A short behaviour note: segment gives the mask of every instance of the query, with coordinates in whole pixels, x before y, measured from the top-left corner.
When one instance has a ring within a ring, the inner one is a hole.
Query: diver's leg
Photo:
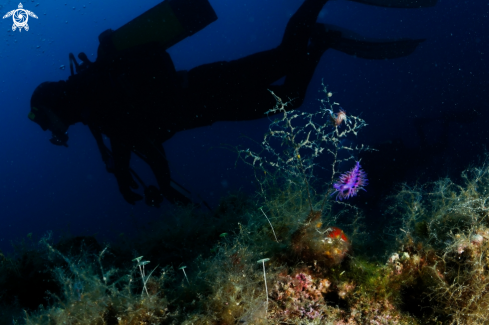
[[[287,109],[294,109],[302,105],[303,101],[305,98],[308,86],[314,74],[316,68],[325,51],[330,48],[333,44],[341,39],[341,32],[333,31],[325,31],[323,24],[316,23],[311,38],[309,39],[310,43],[307,48],[307,52],[299,53],[295,64],[289,68],[283,85],[269,87],[278,95],[284,92],[288,96],[295,99]]]
[[[306,0],[297,11],[290,19],[286,27],[282,41],[279,46],[286,54],[290,59],[295,55],[301,56],[306,53],[310,37],[313,33],[318,15],[328,0]]]
[[[188,74],[189,86],[186,92],[193,100],[186,105],[190,107],[188,115],[192,122],[192,127],[208,125],[216,121],[233,120],[249,120],[263,117],[265,112],[275,106],[275,100],[266,89],[273,89],[279,97],[287,98],[298,97],[289,108],[296,108],[302,103],[304,95],[315,68],[324,50],[310,53],[308,46],[319,12],[328,0],[306,0],[291,18],[286,28],[281,44],[276,48],[266,51],[250,55],[241,59],[228,62],[217,62],[200,66],[190,70]],[[287,75],[285,85],[272,87],[269,85]],[[296,76],[301,77],[293,82]],[[200,118],[191,118],[198,115]]]
[[[327,0],[320,1],[306,1],[291,18],[286,28],[282,42],[279,47],[283,51],[288,54],[288,58],[289,62],[285,80],[283,85],[270,87],[279,97],[286,96],[293,99],[287,109],[294,109],[301,106],[305,98],[306,92],[317,65],[325,51],[329,48],[329,43],[340,37],[342,34],[332,33],[314,33],[319,29],[321,29],[321,25],[316,23],[317,17]]]
[[[133,189],[137,189],[138,185],[131,175],[130,168],[131,149],[127,146],[113,138],[110,139],[112,151],[112,156],[114,165],[112,169],[117,181],[119,188],[119,190],[127,202],[134,205],[136,201],[143,199],[138,193],[132,192],[131,188]]]

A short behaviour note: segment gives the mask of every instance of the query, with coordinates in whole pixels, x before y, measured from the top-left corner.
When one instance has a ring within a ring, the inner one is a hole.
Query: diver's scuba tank
[[[207,0],[165,0],[127,23],[112,33],[111,38],[112,43],[116,50],[119,51],[150,42],[159,42],[166,49],[199,31],[217,19],[217,15]]]
[[[189,36],[194,34],[219,18],[207,0],[165,0],[127,23],[116,30],[108,29],[101,33],[98,38],[100,43],[97,52],[97,62],[113,62],[114,55],[130,49],[137,48],[149,43],[156,44],[162,49],[165,50]],[[73,54],[69,53],[71,77],[75,75],[75,67],[77,73],[85,70],[92,65],[85,53],[81,52],[78,57],[82,60],[82,64],[78,64]]]

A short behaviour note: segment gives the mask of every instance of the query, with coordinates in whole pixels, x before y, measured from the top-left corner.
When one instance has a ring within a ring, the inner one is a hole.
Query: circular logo
[[[32,12],[28,10],[23,9],[23,6],[20,2],[17,9],[9,12],[3,16],[3,19],[7,18],[11,16],[12,16],[14,25],[13,23],[12,30],[14,31],[18,28],[20,32],[23,27],[27,32],[29,29],[29,27],[27,23],[28,21],[28,17],[30,16],[37,19],[38,17]]]

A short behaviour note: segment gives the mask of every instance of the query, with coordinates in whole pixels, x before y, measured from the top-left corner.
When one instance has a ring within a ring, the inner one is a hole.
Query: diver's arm
[[[110,173],[114,173],[114,160],[110,151],[104,143],[103,141],[102,134],[99,129],[90,125],[89,124],[89,128],[96,141],[99,151],[106,166],[106,170]]]
[[[150,167],[158,183],[159,188],[162,195],[173,204],[180,204],[187,205],[193,202],[186,196],[180,192],[171,185],[172,181],[171,180],[170,169],[163,146],[160,144],[154,143],[150,140],[146,140],[137,147],[140,155]]]
[[[111,139],[112,152],[114,163],[114,174],[116,177],[118,183],[119,189],[125,200],[129,203],[134,205],[136,200],[137,201],[144,199],[142,196],[138,194],[131,191],[131,188],[134,189],[138,188],[138,184],[136,182],[132,177],[129,164],[131,155],[131,150],[123,143],[113,139]]]

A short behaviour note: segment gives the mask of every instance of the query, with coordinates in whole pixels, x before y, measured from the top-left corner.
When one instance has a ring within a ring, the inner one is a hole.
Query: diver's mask
[[[53,144],[67,147],[68,136],[67,131],[70,124],[63,118],[61,118],[58,112],[62,112],[64,108],[70,106],[69,102],[66,97],[66,81],[61,81],[59,82],[42,82],[34,91],[30,102],[31,109],[28,115],[28,118],[39,125],[44,131],[49,130],[52,132],[52,137],[49,141]]]
[[[68,128],[54,112],[50,109],[46,109],[46,114],[50,122],[48,128],[52,133],[52,137],[49,141],[55,145],[68,147],[67,142],[69,138],[67,132]]]
[[[31,107],[31,111],[28,116],[31,120],[39,124],[44,131],[49,130],[52,132],[52,137],[49,141],[55,145],[68,147],[67,142],[69,138],[67,133],[68,127],[51,109],[42,106],[39,108],[35,107]]]

